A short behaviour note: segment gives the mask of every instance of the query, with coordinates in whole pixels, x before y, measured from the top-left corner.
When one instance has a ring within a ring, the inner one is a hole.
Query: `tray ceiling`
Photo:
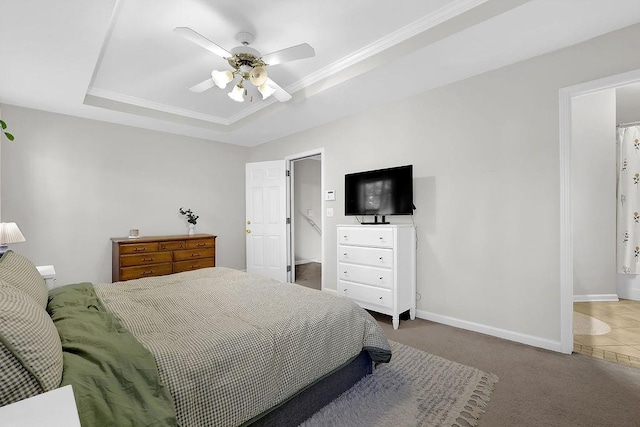
[[[640,9],[635,0],[597,1],[566,0],[562,1],[406,0],[399,2],[354,0],[343,2],[281,0],[277,2],[180,0],[93,1],[75,0],[1,0],[0,52],[0,102],[247,146],[253,146],[361,111],[366,108],[389,102],[570,45],[640,21]],[[251,47],[264,54],[306,42],[315,48],[315,57],[268,67],[269,76],[294,97],[283,104],[272,98],[263,101],[259,96],[240,104],[227,98],[230,87],[224,90],[215,87],[199,94],[187,89],[209,77],[212,71],[231,68],[223,59],[173,33],[174,27],[187,26],[228,50],[239,45],[235,35],[243,30],[256,35]]]

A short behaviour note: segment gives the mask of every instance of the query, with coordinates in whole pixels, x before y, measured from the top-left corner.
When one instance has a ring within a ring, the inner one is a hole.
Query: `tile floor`
[[[582,302],[574,303],[574,310],[580,313],[594,317],[608,324],[612,328],[609,333],[602,335],[574,335],[574,352],[626,365],[640,368],[640,301],[622,300],[618,302]]]

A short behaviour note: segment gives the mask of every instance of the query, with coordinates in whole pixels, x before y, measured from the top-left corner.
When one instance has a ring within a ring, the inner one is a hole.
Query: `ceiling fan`
[[[255,86],[265,99],[272,95],[279,101],[284,102],[290,100],[292,96],[268,77],[266,67],[268,66],[315,56],[315,50],[306,43],[301,44],[264,55],[248,46],[254,39],[253,33],[241,32],[237,34],[236,39],[241,42],[241,46],[236,47],[228,51],[190,28],[186,27],[176,27],[173,32],[178,34],[190,41],[210,51],[226,60],[233,69],[223,71],[213,70],[210,77],[189,89],[194,92],[202,92],[215,86],[223,89],[230,83],[234,82],[234,86],[227,96],[238,102],[243,102],[247,92],[245,85],[248,81]],[[234,81],[239,77],[237,85]]]

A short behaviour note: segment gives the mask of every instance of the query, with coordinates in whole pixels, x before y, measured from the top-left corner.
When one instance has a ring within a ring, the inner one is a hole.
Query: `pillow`
[[[0,406],[9,403],[57,388],[61,382],[63,367],[62,347],[58,333],[48,313],[23,291],[7,286],[0,281],[0,362],[2,369],[0,373]]]
[[[44,279],[40,274],[34,264],[27,258],[8,249],[0,259],[0,279],[21,290],[31,297],[45,310],[48,300],[48,291]]]

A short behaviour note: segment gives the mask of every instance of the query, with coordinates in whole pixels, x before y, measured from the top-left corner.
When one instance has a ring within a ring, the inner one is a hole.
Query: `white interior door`
[[[246,164],[246,259],[248,272],[266,275],[287,282],[287,242],[286,223],[287,213],[285,160],[251,163]]]

